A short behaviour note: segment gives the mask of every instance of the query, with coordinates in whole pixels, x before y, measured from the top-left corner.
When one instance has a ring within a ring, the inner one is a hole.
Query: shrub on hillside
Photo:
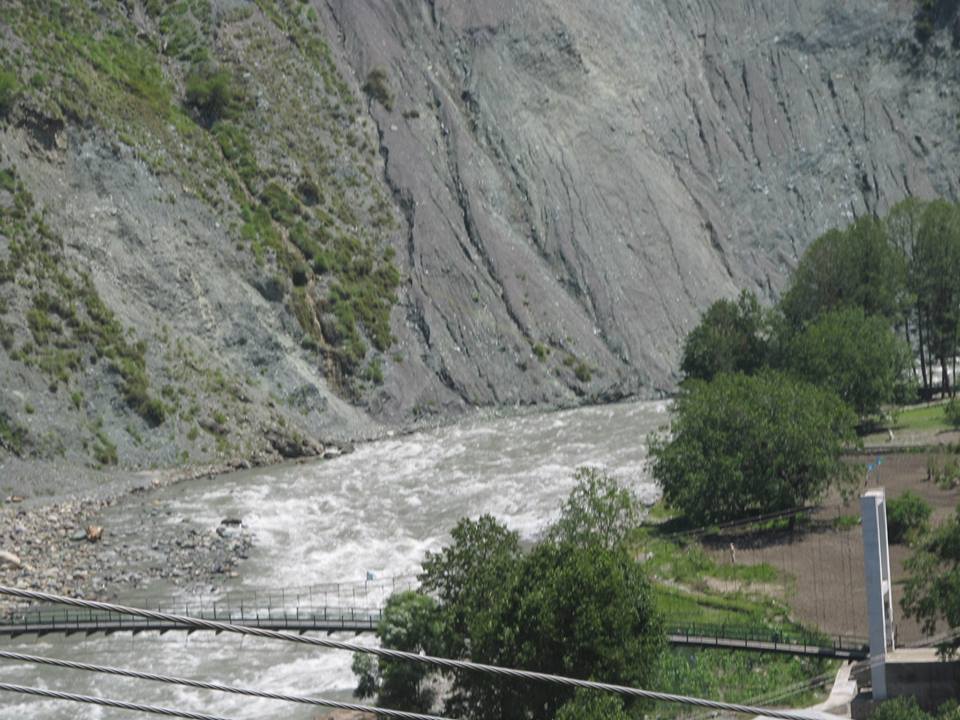
[[[930,505],[917,494],[908,490],[898,497],[887,502],[887,520],[888,538],[890,542],[897,543],[908,541],[925,530],[932,512]]]
[[[387,111],[392,111],[393,107],[393,96],[390,90],[386,70],[381,67],[376,67],[370,71],[362,88],[367,95],[380,103]]]
[[[234,112],[240,100],[240,94],[234,84],[233,78],[228,71],[205,65],[191,73],[186,79],[186,104],[196,111],[202,124],[208,128],[221,119],[229,118]]]
[[[9,71],[4,70],[0,70],[0,119],[9,113],[16,101],[20,91],[20,86],[15,74]]]

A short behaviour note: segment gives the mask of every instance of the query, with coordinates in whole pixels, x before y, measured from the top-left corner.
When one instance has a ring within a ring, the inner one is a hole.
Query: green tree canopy
[[[879,413],[882,405],[893,401],[902,387],[910,381],[911,353],[905,342],[897,337],[887,320],[878,316],[866,316],[862,308],[853,306],[832,310],[814,320],[789,341],[783,358],[786,368],[802,379],[833,391],[862,417]]]
[[[755,375],[722,374],[709,383],[691,382],[675,401],[669,439],[652,438],[650,445],[654,476],[662,486],[666,500],[694,522],[712,522],[787,509],[818,499],[833,481],[844,483],[852,480],[853,469],[839,460],[843,447],[856,441],[854,413],[833,393],[779,372],[764,371]]]
[[[945,621],[948,628],[953,631],[960,629],[960,507],[955,515],[932,532],[921,544],[906,564],[909,575],[903,601],[903,608],[907,614],[921,621],[926,634],[936,633],[938,623]],[[960,635],[956,635],[942,647],[955,653],[960,644]]]
[[[430,667],[421,664],[376,658],[370,655],[355,654],[352,669],[359,679],[355,694],[360,698],[378,696],[383,705],[415,712],[429,712],[435,700],[435,691],[428,681]],[[386,604],[376,633],[385,647],[411,652],[434,653],[439,643],[440,627],[436,601],[431,597],[411,590],[391,595]]]
[[[436,608],[421,607],[432,621],[411,617],[396,638],[388,638],[383,627],[379,636],[386,647],[399,642],[428,649],[435,641],[435,654],[494,664],[642,686],[654,676],[663,644],[663,631],[646,574],[627,547],[626,537],[637,517],[636,500],[612,480],[596,470],[580,470],[577,486],[564,506],[560,520],[526,553],[521,551],[517,535],[489,516],[461,520],[452,532],[452,543],[439,552],[428,554],[421,577],[421,591],[438,599]],[[574,690],[500,680],[468,672],[449,675],[445,714],[484,720],[551,718],[574,698]],[[388,686],[387,664],[361,661],[355,666],[364,695],[379,690],[382,701]],[[404,676],[394,706],[409,708],[426,698],[421,689],[430,685],[423,676]],[[566,712],[581,712],[592,706],[586,699],[567,708]]]
[[[688,378],[708,380],[720,372],[753,372],[761,367],[765,361],[766,350],[764,313],[755,295],[744,289],[736,301],[724,299],[714,302],[703,315],[699,324],[687,336],[684,345],[681,363],[681,369]]]
[[[958,344],[958,323],[960,319],[960,207],[938,199],[926,205],[916,239],[911,265],[911,289],[916,296],[921,343],[928,349],[931,358],[940,362],[944,393],[949,389],[948,361],[956,355]]]
[[[629,720],[630,717],[624,709],[623,701],[617,696],[607,693],[578,689],[573,699],[562,706],[556,715],[556,720]]]
[[[892,321],[901,315],[905,270],[904,260],[889,240],[886,224],[871,216],[864,216],[845,229],[831,229],[812,243],[807,249],[792,276],[789,287],[781,301],[780,306],[785,316],[794,327],[799,328],[831,309],[846,306],[861,307],[867,315],[880,315]]]

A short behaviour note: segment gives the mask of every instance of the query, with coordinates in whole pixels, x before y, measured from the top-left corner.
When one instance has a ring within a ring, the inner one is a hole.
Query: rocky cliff
[[[358,437],[483,406],[552,405],[667,392],[675,385],[679,344],[708,302],[747,287],[772,300],[806,244],[826,229],[886,208],[907,195],[956,197],[959,171],[953,1],[918,16],[913,2],[800,0],[544,2],[219,0],[89,2],[22,0],[0,8],[0,271],[0,445],[5,453],[97,464],[166,465],[232,455],[271,457],[317,451],[315,438]]]

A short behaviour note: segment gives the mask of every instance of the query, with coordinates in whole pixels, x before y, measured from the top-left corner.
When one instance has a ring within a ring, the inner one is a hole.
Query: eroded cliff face
[[[387,179],[409,223],[403,256],[408,276],[405,342],[423,342],[429,368],[466,403],[525,403],[670,390],[674,385],[681,341],[709,302],[747,287],[772,300],[806,245],[824,231],[868,212],[881,212],[907,195],[955,197],[958,169],[954,63],[942,37],[922,52],[913,42],[912,3],[866,1],[694,0],[609,0],[601,3],[433,0],[379,2],[327,1],[352,71],[360,78],[377,66],[386,71],[394,98],[392,111],[373,101],[370,109],[379,126]]]
[[[251,457],[265,461],[323,450],[318,440],[371,437],[394,428],[450,419],[475,407],[556,406],[666,393],[675,388],[681,341],[711,301],[747,288],[773,301],[805,246],[827,229],[888,207],[907,195],[958,197],[956,1],[938,2],[926,46],[917,45],[913,2],[867,0],[606,0],[599,2],[496,0],[187,0],[176,5],[132,0],[109,5],[63,0],[54,14],[27,0],[11,0],[0,10],[0,455],[141,468]],[[218,76],[235,88],[214,114],[209,92]]]

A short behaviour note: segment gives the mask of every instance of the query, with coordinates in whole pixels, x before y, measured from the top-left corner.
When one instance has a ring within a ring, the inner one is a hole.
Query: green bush
[[[888,538],[890,542],[899,543],[909,540],[925,530],[932,512],[931,506],[918,495],[908,490],[898,497],[887,502],[887,520]]]
[[[377,101],[388,111],[392,111],[393,107],[393,96],[389,87],[386,70],[380,66],[370,70],[362,89],[368,96]]]
[[[268,209],[272,218],[278,222],[288,227],[292,225],[300,211],[299,203],[281,186],[275,182],[269,182],[261,193],[261,198]]]
[[[947,422],[955,428],[960,428],[960,400],[953,398],[944,406],[944,414]]]
[[[19,96],[20,92],[20,85],[15,74],[6,70],[0,70],[0,117],[4,117],[11,111]]]
[[[196,111],[202,124],[209,129],[219,120],[231,117],[234,113],[240,100],[240,94],[236,88],[231,74],[225,70],[216,69],[210,66],[204,66],[188,75],[186,82],[186,104]]]
[[[579,362],[574,369],[574,373],[578,381],[585,383],[589,383],[592,378],[592,371],[590,367],[583,362]]]

